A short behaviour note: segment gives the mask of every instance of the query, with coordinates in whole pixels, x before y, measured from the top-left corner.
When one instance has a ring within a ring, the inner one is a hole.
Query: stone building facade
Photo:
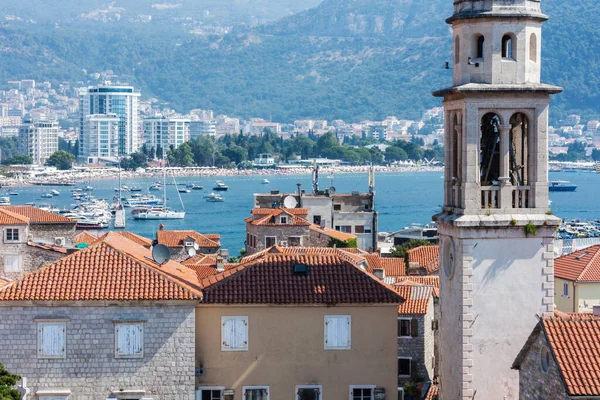
[[[74,399],[105,400],[110,397],[121,398],[125,394],[139,393],[141,397],[127,397],[128,399],[145,398],[172,400],[193,399],[194,385],[195,302],[185,305],[173,305],[157,302],[151,304],[135,306],[123,306],[108,302],[97,304],[89,303],[84,306],[72,304],[56,307],[30,304],[16,305],[0,301],[0,334],[3,344],[0,357],[8,370],[27,378],[27,385],[34,395],[31,400],[37,400],[42,393],[55,396],[68,395],[69,400]],[[38,356],[38,321],[66,321],[66,347],[64,359],[43,359]],[[143,325],[143,358],[127,359],[117,358],[115,352],[115,327],[119,321],[141,321]]]

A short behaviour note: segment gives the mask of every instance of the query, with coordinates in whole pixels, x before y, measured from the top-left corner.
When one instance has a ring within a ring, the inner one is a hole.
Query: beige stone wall
[[[554,301],[556,306],[558,310],[565,312],[576,312],[575,308],[577,303],[576,299],[574,299],[575,291],[574,282],[555,277],[555,290]],[[569,286],[569,296],[564,298],[563,293],[563,285],[566,281]]]
[[[275,307],[263,306],[209,306],[201,305],[196,308],[196,362],[205,369],[205,376],[197,377],[196,384],[202,386],[222,386],[235,389],[235,400],[242,400],[242,387],[249,385],[270,385],[271,399],[282,399],[291,398],[296,386],[309,384],[322,385],[324,399],[348,399],[349,385],[372,385],[385,388],[387,398],[395,398],[397,389],[397,309],[395,305],[383,306],[329,307],[313,306]],[[247,316],[249,350],[240,352],[221,352],[221,316]],[[324,350],[324,315],[351,315],[351,350]]]

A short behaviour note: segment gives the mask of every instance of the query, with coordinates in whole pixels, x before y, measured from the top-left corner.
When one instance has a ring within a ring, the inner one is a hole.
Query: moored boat
[[[220,191],[227,191],[229,187],[226,185],[221,181],[216,181],[216,184],[213,190]]]
[[[568,181],[551,181],[549,187],[549,191],[560,192],[567,192],[574,191],[577,189],[577,185],[573,184]]]

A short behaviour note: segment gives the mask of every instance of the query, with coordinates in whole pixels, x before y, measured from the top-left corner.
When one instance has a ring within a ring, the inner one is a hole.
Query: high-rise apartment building
[[[185,142],[190,140],[190,120],[185,118],[159,117],[152,117],[143,120],[143,125],[145,142],[147,146],[152,146],[156,150],[159,146],[164,147],[165,151],[171,146],[177,147]],[[161,158],[161,155],[157,153],[157,157]]]
[[[191,121],[190,126],[190,136],[191,140],[194,140],[201,136],[216,136],[216,125],[215,121],[209,120],[203,121]]]
[[[97,146],[86,143],[89,139],[90,132],[86,131],[88,115],[114,114],[119,118],[118,127],[118,154],[111,154],[114,156],[122,156],[130,154],[138,150],[140,146],[138,131],[138,104],[140,92],[135,90],[133,86],[99,86],[83,89],[80,93],[80,157],[83,158],[99,156],[99,154],[91,153],[86,153]]]
[[[98,157],[118,157],[120,153],[119,150],[119,130],[121,119],[117,114],[113,113],[107,114],[96,114],[86,116],[83,125],[83,131],[87,134],[82,147],[80,142],[80,157],[88,163],[95,163]]]
[[[57,121],[34,121],[27,117],[23,122],[19,129],[19,144],[21,152],[30,156],[34,165],[43,165],[53,153],[58,150],[58,139],[59,125]]]

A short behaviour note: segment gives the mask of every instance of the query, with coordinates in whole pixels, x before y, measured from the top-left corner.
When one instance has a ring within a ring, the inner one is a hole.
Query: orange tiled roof
[[[600,318],[577,318],[572,317],[567,319],[551,317],[546,317],[541,320],[543,329],[567,388],[568,394],[572,396],[600,396]]]
[[[241,263],[247,263],[270,254],[299,255],[338,255],[342,252],[348,254],[364,255],[369,253],[357,248],[344,248],[322,247],[281,247],[276,245],[264,250],[242,258]]]
[[[411,275],[411,276],[402,277],[398,277],[395,279],[395,283],[401,283],[405,281],[411,281],[419,284],[433,287],[433,295],[439,299],[439,276],[415,276]]]
[[[0,287],[4,286],[5,285],[6,285],[11,282],[10,280],[6,278],[0,277]]]
[[[425,400],[438,400],[439,398],[439,386],[438,384],[434,382],[430,387],[425,398]]]
[[[30,223],[37,224],[67,223],[71,223],[75,224],[76,221],[54,213],[42,210],[36,207],[31,206],[19,205],[14,206],[2,206],[1,208],[12,212],[28,218]]]
[[[252,215],[271,215],[275,214],[275,212],[279,210],[284,210],[280,208],[254,208],[251,212]],[[285,209],[286,213],[294,215],[308,215],[308,209],[302,208],[287,208],[289,209]],[[277,216],[281,213],[276,213]]]
[[[402,276],[406,276],[406,266],[405,262],[403,258],[391,257],[382,257],[379,255],[374,253],[363,256],[366,258],[370,268],[369,271],[373,273],[373,269],[384,269],[386,277],[390,276],[393,277]]]
[[[336,255],[297,255],[267,254],[262,258],[230,269],[217,275],[207,277],[202,281],[204,298],[202,302],[217,304],[315,304],[382,303],[400,303],[404,300],[392,288],[359,267]],[[292,268],[295,263],[308,265],[308,275],[294,275]]]
[[[2,206],[0,209],[0,225],[27,225],[29,222],[29,218],[13,212],[5,208],[7,206]]]
[[[40,268],[27,274],[22,278],[0,289],[0,300],[5,301],[31,300],[35,301],[90,300],[189,300],[201,298],[198,280],[194,272],[174,261],[159,265],[152,261],[151,251],[117,234],[109,232],[104,238],[88,247]]]
[[[98,238],[91,233],[87,231],[83,231],[75,235],[75,244],[80,244],[84,243],[89,245],[95,242]]]
[[[310,228],[310,229],[324,234],[330,237],[336,238],[340,240],[345,241],[350,239],[354,239],[358,238],[355,235],[347,233],[342,232],[328,228],[322,228],[319,226],[312,224],[311,223]]]
[[[28,242],[27,245],[31,247],[39,248],[40,249],[52,251],[63,254],[67,254],[67,250],[65,247],[48,244],[39,243],[33,242]]]
[[[431,298],[433,294],[433,288],[430,286],[426,286],[407,280],[399,284],[393,285],[393,288],[406,300],[398,308],[398,313],[404,315],[419,315],[426,314],[428,311]]]
[[[190,269],[195,272],[198,279],[200,281],[205,278],[223,272],[217,270],[216,260],[211,263],[199,264],[187,264],[184,262],[183,264]],[[224,263],[223,266],[224,270],[229,270],[240,265],[237,263]]]
[[[436,246],[420,246],[407,251],[408,262],[415,262],[419,264],[419,266],[430,269],[435,269],[435,265],[437,265],[439,257],[439,246],[435,245]]]
[[[566,255],[556,258],[554,262],[554,272],[556,277],[577,282],[596,282],[600,281],[600,245],[595,245]]]
[[[276,208],[272,209],[266,208],[258,208],[251,211],[254,216],[258,216],[258,218],[250,217],[244,220],[247,223],[258,226],[272,226],[276,225],[289,226],[307,226],[311,225],[306,219],[301,216],[307,216],[308,212],[306,209],[290,209]],[[285,224],[276,224],[274,219],[282,214],[286,214],[289,218],[289,221]]]
[[[221,246],[220,239],[220,235],[214,234],[208,235],[204,235],[192,230],[157,230],[157,239],[159,244],[163,244],[172,248],[184,246],[184,242],[187,237],[191,237],[195,240],[199,247],[207,247],[212,248]]]
[[[114,232],[144,247],[148,248],[152,247],[152,240],[136,234],[129,231],[118,231]]]

